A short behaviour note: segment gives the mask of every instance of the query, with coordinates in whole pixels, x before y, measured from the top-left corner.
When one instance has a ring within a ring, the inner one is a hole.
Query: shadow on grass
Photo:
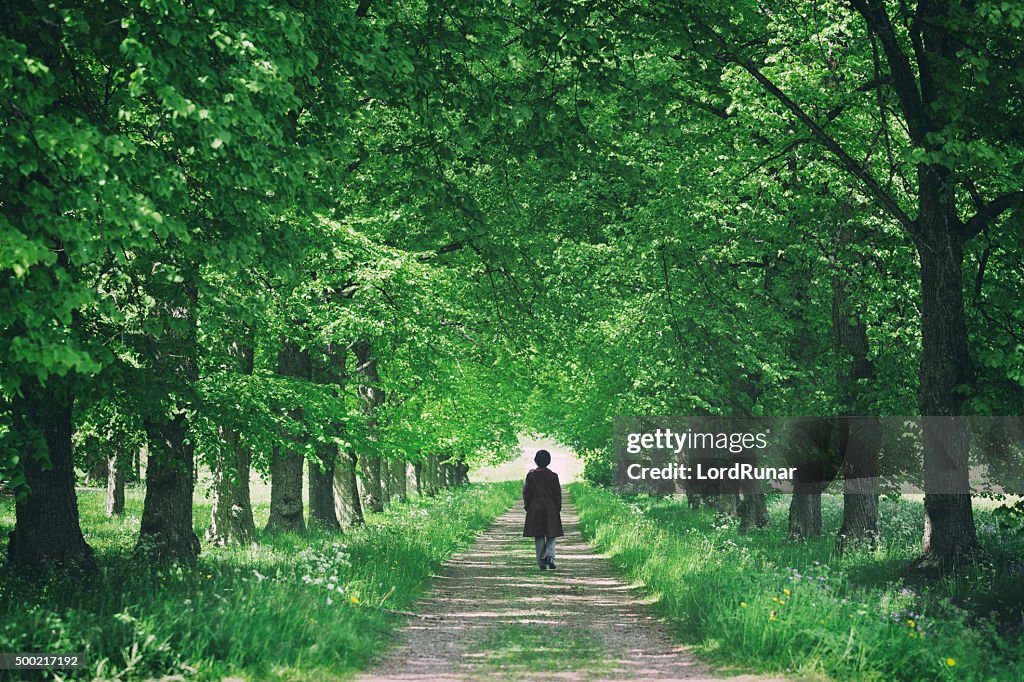
[[[753,666],[767,672],[797,673],[860,680],[1024,679],[1024,644],[1021,637],[1023,590],[1019,557],[1024,547],[1020,536],[994,531],[988,513],[978,510],[977,521],[990,560],[939,581],[909,580],[903,576],[919,550],[922,512],[920,501],[882,499],[882,541],[877,548],[836,553],[833,533],[801,543],[787,539],[786,500],[769,500],[772,525],[765,530],[739,535],[735,522],[720,518],[709,510],[690,510],[683,499],[620,498],[608,491],[580,485],[573,488],[584,534],[609,553],[616,567],[658,599],[654,608],[670,621],[681,638],[697,645],[718,662]],[[834,529],[841,519],[841,496],[825,497],[823,518]]]
[[[0,651],[85,652],[89,668],[75,673],[75,678],[140,679],[177,674],[202,680],[240,674],[252,679],[339,679],[366,664],[396,623],[396,617],[379,610],[380,605],[402,609],[414,600],[433,571],[510,505],[519,491],[515,485],[493,484],[456,489],[434,497],[394,506],[384,513],[370,516],[367,526],[341,534],[325,533],[262,535],[258,547],[205,548],[196,565],[152,567],[132,556],[141,505],[140,495],[132,494],[124,518],[109,519],[103,515],[101,494],[86,490],[80,497],[82,524],[97,555],[98,570],[90,574],[53,572],[28,579],[13,574],[5,562],[0,564]],[[196,504],[196,527],[205,527],[210,507]],[[14,519],[4,510],[0,531],[8,530]]]

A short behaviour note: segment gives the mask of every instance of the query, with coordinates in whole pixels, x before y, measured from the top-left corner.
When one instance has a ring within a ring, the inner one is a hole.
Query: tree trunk
[[[828,418],[807,418],[798,421],[793,445],[795,451],[792,463],[796,466],[794,485],[789,514],[789,538],[794,539],[805,539],[822,535],[821,505],[821,494],[826,482],[834,475],[835,461],[830,455],[830,442],[833,420]]]
[[[155,561],[194,561],[200,551],[200,543],[194,531],[192,518],[194,483],[193,475],[194,446],[188,439],[188,422],[184,413],[180,412],[172,418],[152,418],[144,420],[149,444],[144,507],[136,551]]]
[[[247,545],[255,542],[257,536],[251,506],[250,489],[251,451],[240,443],[240,433],[226,427],[221,427],[219,431],[221,439],[225,442],[227,451],[234,455],[218,461],[213,470],[213,499],[210,525],[206,534],[207,541],[215,545]]]
[[[381,479],[382,495],[385,505],[390,502],[395,490],[396,484],[393,479],[393,472],[391,468],[391,459],[383,459],[381,463]]]
[[[391,490],[390,495],[392,501],[399,501],[403,502],[408,499],[407,474],[408,464],[404,459],[396,458],[389,461]]]
[[[107,495],[105,508],[107,516],[118,516],[123,514],[125,505],[125,470],[126,464],[124,454],[114,454],[108,461]]]
[[[335,507],[334,490],[335,468],[335,455],[336,447],[326,446],[317,447],[320,461],[309,461],[309,519],[310,525],[330,530],[340,530],[341,526],[338,519]]]
[[[433,455],[427,455],[422,458],[420,465],[421,493],[430,496],[434,495],[437,491],[436,472],[436,457]]]
[[[361,525],[365,523],[359,493],[356,453],[343,451],[335,443],[322,443],[317,448],[318,459],[325,466],[321,469],[311,462],[309,483],[310,493],[310,522],[326,528],[339,530],[344,526]],[[347,348],[343,343],[331,342],[322,350],[322,365],[317,371],[316,380],[323,384],[331,386],[333,394],[337,401],[339,414],[343,414],[346,382],[348,378],[347,363]],[[331,423],[331,435],[341,438],[345,435],[345,424],[340,418]]]
[[[432,472],[435,477],[435,487],[437,491],[440,491],[447,487],[448,483],[447,478],[447,465],[442,459],[443,455],[437,455],[433,463]]]
[[[719,513],[730,517],[734,517],[738,516],[738,498],[735,492],[726,492],[717,496],[715,503]]]
[[[377,361],[372,354],[372,348],[368,342],[361,340],[352,345],[356,358],[356,370],[362,377],[358,392],[363,404],[363,413],[367,416],[368,440],[371,444],[372,451],[359,456],[360,474],[364,484],[365,508],[372,512],[381,512],[384,506],[384,491],[382,483],[382,469],[379,448],[379,435],[377,431],[376,409],[384,400],[384,394],[379,385],[380,380],[377,368]]]
[[[413,465],[413,470],[416,492],[418,496],[423,496],[424,492],[423,485],[424,480],[423,475],[423,464],[422,459],[417,461]]]
[[[819,485],[812,483],[802,485],[798,483],[795,487],[789,511],[789,538],[800,540],[820,536],[822,532],[821,501],[821,490]]]
[[[99,487],[102,485],[106,485],[109,478],[108,459],[105,457],[97,456],[90,465],[86,475],[86,484],[90,487]]]
[[[771,523],[761,481],[742,481],[738,501],[737,511],[740,519],[739,532],[744,533],[754,528],[765,528]]]
[[[440,460],[437,465],[439,488],[443,489],[449,487],[450,483],[450,467],[448,463]]]
[[[921,556],[915,564],[922,570],[947,570],[970,559],[979,547],[973,516],[968,473],[970,441],[970,426],[962,417],[963,389],[973,384],[973,370],[969,356],[962,284],[963,252],[959,237],[953,233],[949,224],[955,217],[946,216],[922,203],[919,223],[922,231],[918,250],[921,261],[921,296],[922,348],[918,402],[923,419],[923,452],[925,475],[925,526]]]
[[[321,442],[316,445],[317,460],[309,463],[308,477],[309,485],[310,524],[331,530],[340,530],[341,526],[336,508],[335,497],[335,470],[337,465],[339,446],[332,442]],[[340,412],[344,403],[343,393],[346,375],[346,352],[341,344],[328,344],[321,353],[313,377],[318,383],[328,386],[337,402]],[[329,431],[332,436],[342,436],[344,428],[343,423],[339,419],[331,422]]]
[[[460,486],[467,485],[470,483],[468,475],[469,469],[469,465],[461,461],[455,463],[456,485]]]
[[[291,531],[300,533],[305,531],[305,526],[302,493],[302,479],[304,458],[292,451],[278,446],[273,448],[271,466],[271,497],[270,514],[265,528],[266,532]]]
[[[206,533],[206,540],[215,545],[247,545],[256,542],[256,531],[251,506],[250,489],[251,451],[241,443],[240,433],[223,424],[218,430],[221,439],[225,445],[222,456],[213,466],[213,495],[210,525]],[[251,375],[253,371],[253,348],[248,344],[240,344],[233,342],[228,350],[236,363],[236,371],[245,375]]]
[[[149,352],[144,356],[156,392],[160,396],[147,395],[144,423],[149,449],[146,473],[146,492],[136,552],[156,561],[194,561],[200,552],[200,544],[193,527],[194,457],[194,441],[190,438],[187,411],[191,406],[192,394],[198,375],[197,357],[198,343],[194,312],[198,303],[198,274],[192,265],[185,284],[154,282],[153,294],[160,303],[155,316],[161,330],[148,337]]]
[[[435,495],[442,490],[444,486],[443,469],[443,465],[440,459],[440,455],[433,455],[430,460],[430,482],[431,494]]]
[[[854,315],[845,280],[837,267],[832,278],[832,323],[836,354],[840,369],[837,377],[840,390],[840,399],[844,415],[839,420],[838,446],[844,481],[843,521],[837,537],[837,548],[841,551],[849,544],[868,544],[873,546],[878,536],[878,459],[881,447],[881,423],[877,417],[851,418],[866,413],[869,402],[864,394],[870,390],[863,385],[874,379],[875,367],[869,356],[870,350],[866,326],[859,315]],[[840,236],[841,246],[845,246],[848,241],[845,231]]]
[[[271,498],[270,513],[265,530],[269,532],[286,531],[305,532],[305,525],[303,503],[303,467],[304,459],[301,453],[286,445],[273,447],[271,463]],[[278,355],[278,366],[277,370],[279,375],[310,380],[312,371],[312,360],[309,353],[302,351],[298,345],[286,341]],[[292,419],[301,422],[303,418],[302,406],[294,406],[289,412]]]
[[[363,507],[372,512],[379,512],[384,510],[384,488],[382,480],[383,470],[381,459],[372,455],[367,455],[359,458],[360,472],[360,477],[363,483]]]
[[[25,482],[29,489],[26,496],[15,503],[15,526],[9,537],[8,552],[10,563],[21,569],[31,569],[50,563],[91,569],[94,565],[93,553],[81,532],[75,487],[72,442],[74,396],[59,378],[51,378],[46,387],[23,385],[25,397],[14,399],[12,432],[26,444],[21,453]]]
[[[334,477],[334,498],[337,515],[343,525],[350,526],[357,526],[365,524],[360,497],[357,475],[357,460],[354,452],[343,453],[335,468]]]
[[[842,462],[844,478],[844,496],[843,521],[837,537],[837,547],[841,550],[850,545],[866,544],[873,547],[879,535],[878,524],[879,477],[878,460],[881,444],[881,423],[877,417],[854,418],[844,417],[839,420],[839,451]]]

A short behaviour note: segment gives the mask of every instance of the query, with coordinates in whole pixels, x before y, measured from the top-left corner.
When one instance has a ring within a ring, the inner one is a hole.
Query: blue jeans
[[[535,539],[535,544],[537,560],[539,566],[546,566],[549,561],[553,563],[555,559],[555,555],[556,537],[551,537],[537,536]]]

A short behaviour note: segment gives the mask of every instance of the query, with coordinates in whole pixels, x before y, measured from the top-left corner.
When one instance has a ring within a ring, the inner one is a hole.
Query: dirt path
[[[681,646],[673,642],[658,621],[649,614],[638,593],[615,577],[608,560],[594,551],[580,536],[575,509],[568,503],[563,510],[566,537],[559,539],[557,571],[539,571],[536,567],[532,540],[521,537],[523,514],[517,505],[508,511],[465,552],[449,562],[415,610],[425,618],[410,619],[393,646],[363,680],[460,680],[505,679],[614,680],[629,679],[683,680],[755,679],[715,677]]]

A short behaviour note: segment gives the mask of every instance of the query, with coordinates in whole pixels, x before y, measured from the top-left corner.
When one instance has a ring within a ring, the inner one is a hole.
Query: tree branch
[[[427,262],[438,256],[458,250],[462,249],[466,245],[462,240],[451,242],[430,253],[421,254],[417,259],[421,262]]]
[[[790,98],[773,82],[762,73],[759,68],[748,59],[734,52],[722,37],[714,29],[710,29],[712,33],[722,44],[735,61],[808,128],[820,144],[835,155],[844,169],[863,183],[869,192],[880,204],[888,212],[909,231],[913,229],[914,221],[900,206],[896,199],[885,190],[867,169],[863,167],[851,156],[798,104]]]
[[[1020,202],[1024,201],[1024,189],[1004,194],[989,202],[977,211],[975,215],[963,224],[961,233],[964,241],[968,241],[979,234],[993,220]]]
[[[921,96],[909,58],[902,50],[884,3],[879,0],[850,0],[850,4],[865,20],[868,30],[879,38],[891,72],[893,85],[905,116],[912,141],[916,144],[922,143],[926,131],[924,111]]]

